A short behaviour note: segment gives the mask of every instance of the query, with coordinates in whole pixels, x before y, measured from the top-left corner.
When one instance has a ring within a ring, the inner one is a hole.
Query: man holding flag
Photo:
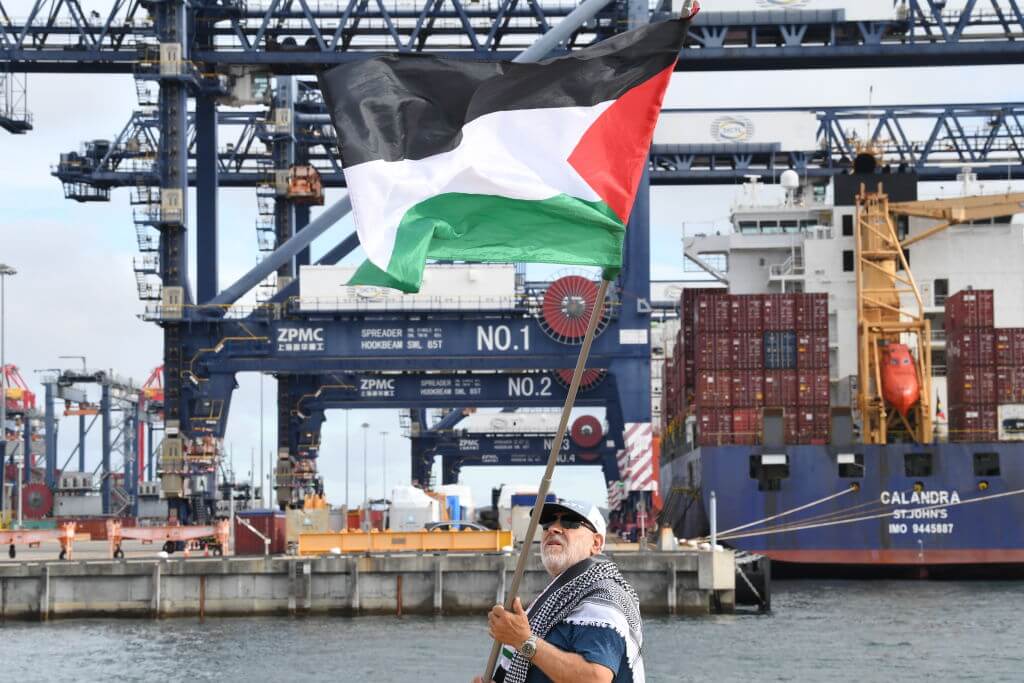
[[[489,614],[489,634],[504,646],[494,680],[498,683],[544,683],[550,681],[640,683],[645,679],[641,653],[642,626],[637,595],[612,562],[591,559],[603,550],[606,527],[604,519],[595,506],[577,501],[562,501],[544,504],[540,519],[543,530],[541,553],[542,563],[553,579],[525,612],[518,597],[511,612],[496,604]],[[479,676],[474,683],[483,683]]]
[[[625,229],[648,161],[648,152],[665,93],[685,39],[695,5],[686,17],[643,26],[562,57],[535,63],[461,60],[417,54],[378,57],[332,68],[320,75],[320,85],[335,126],[359,240],[368,258],[348,283],[419,292],[427,259],[543,263],[601,267],[604,273],[536,500],[545,501],[558,454],[609,285],[621,268]],[[522,549],[504,606],[496,606],[489,615],[490,632],[495,641],[482,681],[493,677],[500,683],[587,681],[643,683],[641,623],[637,596],[612,563],[592,560],[604,545],[605,522],[594,507],[563,502],[535,507],[525,536],[531,540],[543,525],[542,561],[554,580],[525,612],[517,595],[532,543]]]

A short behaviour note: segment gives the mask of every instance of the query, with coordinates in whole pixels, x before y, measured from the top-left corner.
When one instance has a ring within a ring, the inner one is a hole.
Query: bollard
[[[710,542],[712,551],[715,550],[717,542],[717,506],[716,495],[714,491],[711,491],[710,496],[709,512],[710,524]]]

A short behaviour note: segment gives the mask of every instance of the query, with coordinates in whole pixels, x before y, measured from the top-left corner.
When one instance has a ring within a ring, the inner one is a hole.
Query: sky
[[[28,101],[36,129],[21,137],[0,132],[0,261],[19,270],[6,284],[6,361],[17,365],[32,388],[41,394],[40,369],[77,366],[80,361],[59,359],[61,355],[85,355],[89,368],[108,368],[141,382],[162,361],[159,328],[138,318],[144,307],[136,296],[131,257],[138,254],[127,189],[115,190],[109,203],[80,204],[64,199],[59,182],[49,174],[62,152],[77,150],[85,140],[114,137],[137,106],[133,81],[127,76],[29,75]],[[1003,102],[1020,100],[1024,66],[990,66],[904,69],[699,73],[675,73],[665,107],[743,107],[865,105],[871,89],[874,105]],[[683,224],[728,226],[729,208],[738,191],[737,186],[652,188],[651,226],[652,278],[682,279],[681,241]],[[350,414],[348,499],[354,505],[361,500],[365,473],[371,498],[382,496],[385,463],[389,486],[409,482],[409,442],[400,435],[398,411],[354,411]],[[261,420],[259,375],[239,375],[225,445],[241,478],[247,477],[262,448],[269,470],[275,435],[274,378],[263,378],[264,396]],[[220,190],[220,286],[227,286],[256,262],[256,198],[253,190]],[[346,503],[346,418],[341,411],[329,413],[323,432],[319,465],[331,503]],[[557,470],[552,489],[560,495],[605,504],[606,491],[599,467],[576,467]],[[489,501],[491,486],[503,483],[538,484],[541,468],[478,468],[463,470],[463,482],[471,486],[478,506]],[[313,244],[314,260],[352,231],[351,219],[346,219]],[[65,418],[58,450],[61,465],[75,444],[78,424]],[[343,189],[327,191],[327,205],[343,196]],[[89,466],[95,465],[99,448],[89,447]],[[358,424],[370,423],[366,444]],[[364,473],[361,459],[365,447],[370,464]],[[358,249],[343,264],[363,259]],[[921,193],[939,194],[939,187]]]

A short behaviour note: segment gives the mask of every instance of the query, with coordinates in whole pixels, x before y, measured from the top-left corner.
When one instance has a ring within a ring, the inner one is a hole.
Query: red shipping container
[[[989,442],[998,440],[998,425],[997,408],[990,406],[959,405],[950,407],[949,440],[955,442]]]
[[[828,444],[830,436],[830,408],[814,408],[812,409],[801,409],[797,414],[797,442],[801,444],[812,444],[819,445]]]
[[[797,372],[793,370],[770,370],[765,372],[764,383],[764,405],[770,407],[796,408],[798,399],[797,388]]]
[[[753,332],[741,332],[732,334],[731,341],[732,346],[731,353],[731,365],[728,369],[751,370],[762,370],[764,361],[764,344],[763,333]]]
[[[735,295],[730,297],[730,303],[732,327],[733,331],[755,332],[760,333],[763,329],[763,300],[761,295]]]
[[[732,375],[732,381],[731,402],[733,407],[744,408],[761,407],[764,403],[764,376],[758,371],[734,371]]]
[[[997,393],[996,402],[1000,404],[1015,403],[1024,403],[1024,366],[1017,366],[1013,367],[998,367],[996,370],[996,389]]]
[[[696,337],[695,369],[700,370],[704,369],[713,370],[728,370],[734,368],[732,337],[728,334],[706,333],[698,333]]]
[[[763,412],[758,408],[735,408],[732,413],[732,439],[735,444],[753,445],[761,443],[763,427]]]
[[[762,296],[763,327],[765,331],[791,331],[796,329],[796,294],[768,294]]]
[[[993,352],[995,364],[1001,366],[1019,366],[1024,365],[1024,328],[999,328],[994,330],[995,340]]]
[[[795,407],[791,409],[789,408],[784,409],[783,416],[783,423],[784,439],[786,444],[799,444],[798,419],[798,411]]]
[[[796,303],[796,329],[800,331],[828,331],[828,295],[824,293],[799,294]]]
[[[996,373],[995,368],[970,367],[958,372],[950,373],[947,378],[947,391],[950,405],[992,405],[996,403],[997,390]]]
[[[952,331],[947,336],[947,357],[950,367],[987,366],[995,365],[996,334],[992,329],[974,328],[965,328]]]
[[[286,536],[285,513],[277,511],[247,511],[237,515],[235,523],[235,555],[264,555],[264,541],[255,534],[240,521],[244,519],[261,534],[270,540],[269,552],[273,555],[285,553],[286,547]]]
[[[697,296],[695,328],[696,332],[716,332],[727,333],[732,329],[730,320],[731,310],[729,297],[722,295],[705,295]]]
[[[732,443],[732,411],[728,409],[702,409],[698,415],[698,445],[705,446],[727,445]]]
[[[962,290],[948,297],[945,303],[945,320],[944,325],[947,332],[964,328],[992,328],[994,324],[994,294],[992,290]]]
[[[731,373],[727,371],[702,370],[697,372],[697,385],[696,390],[697,402],[700,407],[717,407],[726,408],[731,405]]]
[[[797,405],[801,408],[806,408],[814,406],[829,406],[830,390],[829,374],[827,370],[797,371]]]
[[[799,332],[796,339],[797,347],[797,369],[803,370],[816,369],[827,369],[829,365],[829,338],[827,332]]]

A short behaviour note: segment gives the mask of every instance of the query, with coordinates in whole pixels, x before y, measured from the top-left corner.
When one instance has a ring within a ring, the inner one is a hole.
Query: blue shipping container
[[[766,331],[764,335],[764,368],[771,370],[795,369],[797,361],[797,347],[795,331]]]

